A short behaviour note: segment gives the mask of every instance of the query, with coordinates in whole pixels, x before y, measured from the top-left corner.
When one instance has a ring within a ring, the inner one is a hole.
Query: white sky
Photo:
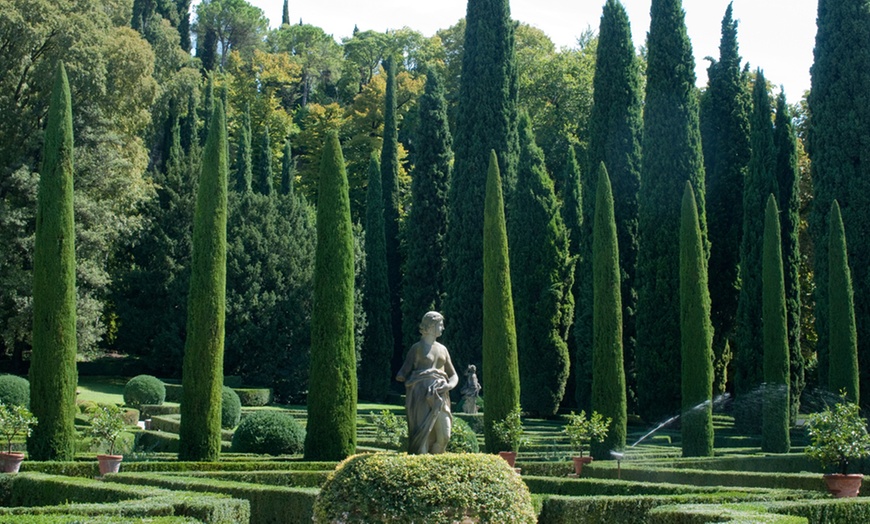
[[[767,79],[775,85],[783,85],[789,102],[795,103],[810,86],[810,71],[816,28],[817,0],[733,0],[733,17],[738,20],[738,39],[741,57],[754,69],[761,66]],[[438,29],[450,27],[465,15],[468,0],[289,0],[290,22],[302,21],[322,28],[338,40],[351,35],[355,24],[362,30],[377,30],[396,29],[407,26],[431,37]],[[588,26],[597,32],[604,0],[511,0],[512,18],[542,29],[558,46],[574,46],[577,38]],[[707,56],[718,58],[722,19],[729,0],[683,0],[686,22],[696,59],[696,71],[699,86],[706,85]],[[635,47],[643,45],[649,28],[649,15],[651,0],[622,0],[630,19]],[[247,0],[262,9],[274,28],[280,23],[283,0]]]

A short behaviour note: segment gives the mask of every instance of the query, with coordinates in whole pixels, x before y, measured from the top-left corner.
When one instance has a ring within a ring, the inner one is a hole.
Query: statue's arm
[[[416,358],[417,349],[418,345],[414,344],[407,353],[406,358],[403,365],[395,377],[398,382],[404,382],[409,374],[412,372],[414,363]]]
[[[455,388],[458,384],[459,378],[456,372],[449,354],[445,349],[445,361],[444,370],[448,377],[447,385],[446,390],[451,390]]]

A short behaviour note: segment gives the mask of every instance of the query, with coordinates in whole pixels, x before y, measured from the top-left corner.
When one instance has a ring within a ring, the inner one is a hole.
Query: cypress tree
[[[235,190],[240,193],[250,192],[252,188],[253,173],[251,132],[250,113],[247,107],[242,116],[242,121],[238,129],[236,156],[235,177]]]
[[[295,168],[292,156],[292,150],[290,141],[288,138],[285,142],[283,152],[281,178],[281,195],[292,195],[294,191]]]
[[[866,197],[870,192],[870,164],[866,152],[866,142],[870,132],[870,83],[865,79],[870,63],[870,9],[864,0],[840,1],[823,0],[818,3],[817,28],[811,77],[811,89],[807,99],[808,109],[807,149],[809,153],[814,196],[809,222],[814,253],[815,305],[819,383],[828,384],[829,326],[828,314],[832,309],[828,303],[828,212],[833,201],[838,199],[850,249],[849,256],[855,288],[855,316],[857,320],[860,369],[870,369],[870,297],[870,243],[866,242],[866,233],[870,228],[870,201]],[[870,396],[870,373],[863,373],[860,380],[866,407]]]
[[[363,300],[367,323],[363,343],[359,374],[359,390],[361,398],[374,401],[382,401],[388,392],[391,376],[390,360],[392,356],[393,343],[390,310],[390,290],[387,278],[387,264],[384,234],[384,205],[381,187],[381,171],[377,158],[372,154],[369,169],[365,233],[366,271],[365,288]]]
[[[692,186],[687,180],[683,195],[681,212],[679,269],[680,273],[680,332],[682,363],[681,367],[682,387],[682,452],[684,457],[713,456],[712,390],[713,379],[712,348],[712,329],[710,317],[710,300],[708,288],[707,263]]]
[[[356,363],[354,338],[354,252],[348,186],[344,160],[337,135],[334,131],[329,133],[322,153],[319,178],[317,216],[317,236],[311,328],[311,365],[308,401],[308,421],[305,445],[305,460],[342,460],[356,451],[356,412],[357,400]]]
[[[225,116],[223,102],[216,100],[209,135],[204,148],[202,172],[199,181],[194,219],[191,270],[188,309],[187,335],[183,363],[183,393],[181,413],[179,460],[215,461],[219,458],[221,447],[221,401],[222,397],[226,282],[226,267],[227,185],[228,171]]]
[[[256,171],[257,183],[257,188],[260,193],[268,196],[273,194],[273,182],[272,163],[273,157],[270,142],[270,134],[268,124],[264,130],[260,147],[257,153]]]
[[[289,13],[289,9],[288,0],[284,0],[283,4],[282,13],[282,25],[288,25],[290,24]]]
[[[856,320],[852,282],[844,225],[838,201],[833,200],[831,210],[828,255],[829,259],[828,272],[828,315],[830,356],[829,360],[828,387],[830,391],[837,393],[844,390],[849,400],[858,403],[860,399]]]
[[[765,212],[763,239],[763,260],[762,269],[763,291],[762,309],[763,323],[763,362],[764,384],[762,435],[762,451],[776,453],[787,453],[790,448],[789,423],[789,356],[784,278],[783,270],[779,215],[775,197],[771,194],[767,201]]]
[[[695,192],[702,238],[706,238],[704,174],[698,124],[698,105],[692,50],[687,34],[680,0],[652,0],[651,23],[648,39],[647,83],[644,113],[642,184],[639,195],[638,254],[637,279],[638,302],[636,319],[637,333],[636,365],[639,412],[648,421],[680,410],[680,377],[672,371],[680,368],[680,353],[674,342],[680,338],[679,304],[675,290],[679,288],[679,250],[680,196],[688,179]]]
[[[487,384],[486,397],[487,403],[484,411],[485,441],[487,451],[492,453],[510,450],[508,443],[498,440],[493,432],[493,425],[506,419],[509,413],[520,407],[520,385],[518,363],[516,329],[510,277],[510,270],[502,188],[497,156],[494,149],[491,153],[486,183],[486,194],[484,216],[483,257],[483,384]]]
[[[735,394],[738,399],[743,398],[735,412],[735,422],[748,428],[761,422],[760,406],[752,398],[752,392],[763,384],[762,266],[765,196],[777,193],[775,180],[773,174],[775,163],[770,101],[763,73],[758,70],[752,93],[753,106],[750,123],[751,129],[750,139],[751,151],[743,195],[743,229],[740,254],[740,269],[741,287],[738,301],[735,364]]]
[[[724,348],[734,339],[739,287],[738,271],[742,230],[742,213],[743,185],[750,153],[748,116],[750,108],[747,75],[742,69],[737,40],[737,22],[732,17],[732,5],[729,3],[722,21],[719,61],[712,60],[708,69],[708,85],[701,99],[700,112],[700,125],[705,164],[708,231],[710,242],[709,270],[710,278],[711,315],[714,332],[713,345],[717,370],[714,392],[723,393],[728,378],[726,368],[731,356]]]
[[[57,65],[47,118],[42,161],[37,197],[37,211],[33,258],[33,323],[31,363],[29,372],[31,407],[39,422],[28,439],[27,445],[30,458],[37,460],[73,460],[76,450],[76,433],[74,425],[76,410],[75,400],[77,380],[75,228],[73,205],[73,132],[70,88],[63,62]]]
[[[179,22],[177,27],[180,37],[180,44],[183,50],[189,54],[191,50],[190,25],[190,14],[191,0],[176,0],[177,9],[179,18]]]
[[[800,397],[805,385],[805,361],[801,349],[801,315],[800,262],[801,256],[799,242],[800,220],[800,197],[799,193],[800,173],[795,132],[785,94],[781,91],[777,99],[774,127],[774,143],[776,159],[775,176],[779,193],[777,194],[778,207],[782,212],[781,231],[787,319],[790,375],[790,419],[795,420],[799,411]]]
[[[638,238],[638,194],[640,182],[642,119],[642,76],[631,33],[628,17],[622,4],[615,0],[608,0],[604,6],[601,18],[593,84],[593,102],[590,115],[587,179],[583,185],[587,190],[584,213],[585,237],[592,238],[592,218],[596,201],[595,191],[597,170],[601,161],[606,165],[615,195],[614,208],[620,257],[623,331],[623,347],[629,370],[634,368],[635,339],[636,281]],[[583,289],[576,297],[578,310],[584,308],[585,312],[578,311],[578,322],[575,329],[579,347],[591,347],[591,310],[592,306],[591,245],[587,242],[577,273]]]
[[[606,418],[612,419],[606,439],[593,445],[592,454],[601,457],[608,457],[610,450],[621,450],[625,448],[627,417],[626,383],[623,360],[622,313],[618,238],[614,207],[614,200],[607,171],[602,162],[598,170],[593,235],[593,255],[592,270],[594,282],[592,384],[592,408]]]
[[[200,136],[200,141],[203,145],[207,138],[210,124],[212,119],[212,114],[214,110],[214,104],[215,100],[214,91],[214,73],[208,73],[207,76],[206,86],[204,95],[205,99],[202,109],[202,117],[203,125]]]
[[[522,395],[521,403],[525,410],[536,415],[551,416],[557,412],[565,391],[569,368],[569,357],[566,339],[573,317],[574,303],[572,293],[574,262],[569,253],[568,234],[561,216],[552,181],[546,170],[543,152],[536,144],[529,117],[524,111],[519,119],[521,149],[517,183],[509,223],[509,244],[511,248],[511,278],[514,301],[518,354]]]
[[[383,195],[384,230],[389,290],[389,301],[392,335],[390,339],[393,343],[392,356],[392,370],[394,374],[401,367],[403,358],[401,300],[401,261],[399,230],[399,180],[398,135],[396,111],[396,68],[395,61],[391,56],[383,64],[387,74],[386,82],[383,145],[381,153],[381,171]]]
[[[198,141],[196,132],[197,128],[197,114],[198,102],[195,89],[191,89],[188,96],[187,111],[181,121],[180,138],[182,149],[185,154],[190,154],[194,145],[198,145]]]
[[[468,0],[455,138],[455,162],[450,183],[448,217],[445,316],[450,319],[450,330],[445,333],[445,343],[450,348],[456,369],[464,369],[469,364],[479,364],[481,360],[483,279],[482,272],[483,252],[482,248],[484,188],[490,151],[495,150],[498,156],[504,194],[508,201],[516,174],[517,155],[519,150],[516,123],[517,76],[514,43],[514,22],[510,19],[509,0]]]
[[[444,293],[444,270],[446,262],[447,196],[452,159],[451,140],[447,112],[447,105],[441,80],[434,70],[428,70],[427,74],[426,89],[418,102],[420,124],[417,131],[417,157],[411,183],[411,204],[407,219],[406,238],[407,259],[404,273],[402,309],[403,315],[404,346],[408,347],[419,339],[418,321],[426,311],[441,310]]]

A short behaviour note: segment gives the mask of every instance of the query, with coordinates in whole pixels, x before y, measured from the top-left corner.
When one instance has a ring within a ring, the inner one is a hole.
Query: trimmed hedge
[[[297,420],[288,414],[270,411],[260,411],[247,416],[242,421],[234,433],[231,448],[232,452],[253,453],[264,453],[274,455],[297,454],[302,452],[305,439],[305,430]]]
[[[168,414],[166,415],[153,416],[151,419],[151,430],[156,431],[160,431],[178,434],[180,429],[180,414]],[[227,441],[232,441],[234,431],[225,429],[221,431],[222,440]]]
[[[142,431],[137,434],[135,448],[143,450],[147,452],[160,452],[177,453],[180,445],[180,438],[178,434],[159,431]],[[221,452],[229,452],[231,448],[231,443],[227,441],[221,441]]]
[[[8,406],[20,405],[29,408],[30,406],[30,384],[27,379],[16,375],[5,374],[0,376],[0,402]]]
[[[446,451],[452,453],[477,453],[480,451],[476,433],[472,429],[468,422],[460,418],[454,418],[451,436],[447,446]]]
[[[219,480],[278,486],[293,487],[319,488],[324,484],[332,470],[317,471],[209,471],[178,473],[166,473],[170,475],[182,474],[193,477],[204,477]]]
[[[242,406],[249,407],[267,406],[272,400],[272,390],[268,388],[232,388],[238,395]]]
[[[800,496],[807,496],[807,493],[788,490],[773,490],[758,488],[735,488],[727,489],[720,487],[701,486],[681,484],[642,482],[620,480],[585,478],[565,478],[539,477],[524,475],[523,479],[531,492],[535,494],[543,494],[577,496],[613,496],[658,495],[711,494],[716,494],[724,497],[737,496],[742,497],[761,494],[770,497],[773,492],[779,498],[787,496],[795,497]]]
[[[164,383],[155,377],[150,375],[143,374],[130,379],[127,383],[124,388],[123,396],[125,404],[134,408],[138,408],[144,405],[161,405],[165,401],[166,393]]]
[[[647,521],[651,524],[690,524],[717,523],[750,524],[807,524],[808,520],[803,517],[782,515],[767,513],[763,508],[756,505],[737,505],[733,506],[705,505],[681,505],[679,506],[664,506],[652,509],[649,513]]]
[[[140,417],[143,419],[152,418],[156,416],[172,414],[180,414],[180,406],[176,405],[167,405],[163,404],[159,405],[149,404],[144,404],[139,407],[140,411]]]
[[[494,455],[470,454],[411,455],[388,453],[353,455],[341,463],[323,486],[317,499],[314,510],[316,523],[390,521],[401,522],[452,523],[466,516],[482,522],[515,523],[535,523],[536,519],[529,491],[515,471],[502,459]]]
[[[180,403],[182,399],[183,389],[181,384],[172,384],[164,382],[164,385],[166,393],[165,398],[165,402]]]
[[[120,518],[116,516],[100,517],[90,516],[87,521],[88,524],[191,524],[199,522],[195,519],[184,517],[130,517]],[[2,521],[7,524],[82,524],[81,516],[67,515],[5,515]]]
[[[239,423],[241,415],[241,403],[238,394],[234,392],[231,388],[224,386],[222,390],[221,425],[221,429],[231,429],[236,427]]]

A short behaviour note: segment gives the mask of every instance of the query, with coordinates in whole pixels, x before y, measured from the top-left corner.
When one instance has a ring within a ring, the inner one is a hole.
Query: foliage
[[[305,430],[296,419],[285,413],[265,411],[259,411],[246,416],[240,423],[233,436],[232,451],[240,453],[255,453],[275,455],[296,454],[302,452],[305,439]]]
[[[259,147],[256,150],[256,161],[254,166],[256,173],[256,179],[257,183],[256,190],[261,194],[268,196],[272,195],[274,190],[273,172],[272,169],[273,157],[270,139],[270,132],[267,124],[261,136]]]
[[[221,429],[231,429],[236,427],[239,423],[241,416],[241,403],[239,395],[231,388],[223,386],[221,400]]]
[[[503,419],[495,421],[492,426],[492,433],[497,442],[502,443],[511,451],[518,452],[520,448],[529,441],[525,436],[521,416],[520,408],[516,408],[507,414]]]
[[[587,418],[586,412],[582,411],[576,415],[573,411],[566,416],[568,421],[563,431],[568,437],[571,447],[579,452],[582,458],[584,449],[594,442],[603,442],[607,436],[612,419],[597,412],[592,412],[591,416]]]
[[[26,378],[13,375],[5,374],[0,376],[0,403],[10,406],[14,406],[19,405],[28,408],[30,407],[30,383]]]
[[[828,339],[829,351],[828,390],[833,391],[845,391],[849,400],[856,403],[860,402],[859,377],[860,369],[858,360],[856,318],[854,303],[854,295],[844,225],[838,201],[835,199],[831,205],[828,253],[829,260],[828,269],[828,325],[830,330]]]
[[[235,170],[234,179],[234,190],[240,193],[245,193],[252,190],[253,171],[250,111],[251,110],[247,109],[242,115],[241,122],[238,126],[237,136]]]
[[[308,401],[308,423],[305,444],[305,460],[335,460],[342,459],[353,453],[356,447],[356,416],[357,394],[354,332],[354,252],[347,179],[343,155],[336,132],[330,132],[322,155],[317,208],[317,235],[311,327],[311,358]]]
[[[139,375],[129,380],[125,385],[123,395],[125,404],[138,409],[142,404],[161,405],[164,401],[166,397],[166,388],[162,381],[151,375]]]
[[[375,440],[380,444],[398,449],[402,443],[407,441],[408,434],[408,430],[406,422],[401,420],[390,410],[385,409],[378,413],[369,416],[370,422],[375,426]]]
[[[471,454],[410,455],[383,453],[353,456],[339,465],[323,486],[315,503],[314,522],[325,523],[339,520],[346,522],[400,521],[404,522],[451,523],[465,519],[483,522],[518,523],[534,523],[536,519],[528,489],[503,459],[491,455]]]
[[[12,442],[15,437],[20,434],[26,437],[31,435],[32,427],[38,424],[37,418],[23,405],[19,404],[7,404],[0,401],[0,432],[6,440],[6,452],[12,452]]]
[[[273,31],[267,36],[267,43],[273,51],[288,53],[301,67],[301,75],[298,85],[293,86],[291,91],[285,95],[285,103],[305,107],[310,101],[323,102],[339,80],[341,76],[342,48],[333,37],[320,28],[309,24],[284,24],[279,28]]]
[[[477,435],[468,422],[458,417],[454,417],[452,427],[450,440],[448,443],[446,451],[449,453],[480,453]]]
[[[219,59],[215,61],[214,66],[225,67],[228,55],[234,51],[249,53],[261,45],[261,41],[268,28],[268,20],[261,9],[252,5],[244,0],[205,0],[196,6],[196,22],[192,28],[197,36],[197,56],[201,56],[200,49],[205,49],[199,44],[210,39],[214,42],[215,48],[206,50],[214,54],[219,49],[221,53]],[[214,69],[205,64],[208,69]]]
[[[870,456],[870,434],[868,434],[866,420],[860,416],[860,409],[857,403],[849,401],[845,392],[841,392],[839,402],[832,406],[828,406],[821,412],[810,414],[807,419],[807,430],[811,443],[805,449],[806,454],[826,467],[833,466],[842,474],[847,473],[849,463]]]
[[[104,445],[108,446],[108,454],[114,454],[115,443],[117,439],[126,426],[123,417],[123,412],[117,405],[111,404],[101,404],[96,409],[90,421],[91,425],[87,428],[89,433],[95,446]]]
[[[583,202],[584,192],[581,180],[581,173],[574,147],[568,147],[566,157],[565,172],[562,176],[558,195],[562,203],[561,208],[562,217],[568,236],[568,252],[575,260],[572,291],[575,306],[574,311],[575,316],[569,330],[567,341],[570,361],[569,378],[574,377],[575,401],[582,406],[588,406],[590,402],[592,374],[591,366],[580,366],[581,362],[591,362],[591,335],[591,309],[587,307],[592,296],[591,287],[586,287],[588,274],[587,267],[589,261],[585,254],[590,238],[585,234]],[[569,383],[567,391],[572,390]]]

